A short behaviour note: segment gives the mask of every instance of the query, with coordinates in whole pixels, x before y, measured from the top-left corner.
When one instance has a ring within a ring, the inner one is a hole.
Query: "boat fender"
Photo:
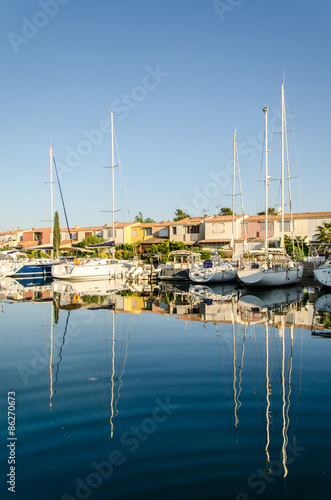
[[[74,262],[74,265],[78,265],[80,262],[78,258],[75,258],[73,262]]]
[[[81,297],[77,294],[75,294],[73,298],[74,303],[75,302],[78,302],[80,298]]]

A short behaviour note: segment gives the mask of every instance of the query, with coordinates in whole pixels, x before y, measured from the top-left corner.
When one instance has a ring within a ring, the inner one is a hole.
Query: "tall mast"
[[[267,129],[268,121],[267,117],[268,113],[268,109],[266,105],[264,108],[263,106],[263,111],[265,115],[265,249],[267,252],[268,244],[268,133]]]
[[[49,147],[50,161],[50,197],[51,213],[50,222],[51,226],[50,235],[50,244],[52,247],[51,253],[51,257],[53,260],[53,214],[54,210],[53,201],[53,153],[52,146]]]
[[[113,111],[110,111],[111,123],[111,157],[112,179],[112,233],[113,237],[114,245],[112,248],[112,256],[114,259],[115,255],[115,209],[114,188],[114,167],[115,169],[114,160],[114,136],[113,115]]]
[[[285,231],[284,222],[284,204],[285,206],[284,197],[284,142],[285,134],[284,121],[285,113],[284,90],[284,83],[281,86],[281,241],[280,245],[282,249],[284,246],[284,229]]]
[[[234,254],[234,243],[235,223],[234,215],[235,213],[235,186],[236,166],[236,131],[235,129],[233,136],[233,181],[232,202],[232,236],[231,240],[232,252],[232,257]]]

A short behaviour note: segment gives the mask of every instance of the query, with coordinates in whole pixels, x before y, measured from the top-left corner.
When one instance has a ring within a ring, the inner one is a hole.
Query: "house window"
[[[172,227],[172,233],[173,235],[177,235],[177,227]]]
[[[188,234],[198,234],[199,232],[199,225],[194,225],[196,226],[187,226],[185,229],[185,233]]]
[[[145,228],[144,232],[145,236],[152,236],[153,232],[152,234],[152,228]]]
[[[273,231],[273,222],[268,222],[268,231]],[[260,231],[265,231],[265,222],[261,222],[260,225]]]
[[[33,234],[33,240],[36,241],[41,241],[42,239],[42,234],[41,232],[37,232]]]
[[[212,232],[215,233],[224,233],[225,231],[225,224],[223,223],[214,223],[212,226]]]
[[[138,230],[134,229],[132,231],[132,236],[134,239],[137,235],[137,231]]]

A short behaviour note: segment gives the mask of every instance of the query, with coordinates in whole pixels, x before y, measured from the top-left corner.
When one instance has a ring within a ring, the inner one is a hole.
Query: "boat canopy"
[[[114,247],[115,245],[115,241],[113,240],[109,241],[108,241],[100,243],[89,245],[88,244],[87,248],[99,248]]]

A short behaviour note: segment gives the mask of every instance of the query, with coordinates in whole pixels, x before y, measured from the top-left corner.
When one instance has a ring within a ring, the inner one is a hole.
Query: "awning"
[[[111,240],[113,241],[108,241],[91,245],[88,245],[87,248],[99,248],[114,247],[115,245],[115,241]]]

